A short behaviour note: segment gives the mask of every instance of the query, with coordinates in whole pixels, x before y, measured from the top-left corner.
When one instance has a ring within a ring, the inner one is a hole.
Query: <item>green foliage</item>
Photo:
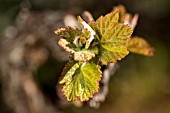
[[[136,37],[130,38],[133,31],[129,26],[124,24],[125,18],[125,9],[123,6],[119,6],[110,13],[104,16],[99,17],[96,21],[92,21],[87,24],[81,17],[78,17],[78,22],[81,27],[81,29],[69,27],[65,28],[60,28],[54,32],[60,37],[58,44],[62,47],[67,51],[70,52],[70,61],[65,67],[62,73],[59,83],[64,85],[62,90],[68,101],[79,99],[81,101],[86,101],[94,95],[94,93],[98,92],[99,86],[99,82],[101,78],[102,73],[98,64],[101,62],[103,65],[107,65],[109,63],[114,63],[123,58],[130,52],[132,52],[150,56],[153,51],[149,45],[146,41],[140,38]]]
[[[125,43],[128,38],[130,38],[130,37],[132,33],[132,29],[126,25],[125,25],[122,23],[118,23],[119,17],[118,12],[112,12],[103,17],[102,15],[95,23],[91,24],[91,26],[95,26],[95,30],[98,31],[98,35],[100,44],[100,50],[99,61],[103,62],[102,63],[102,64],[107,65],[107,63],[112,62],[117,62],[115,61],[120,60],[125,57],[128,53],[127,48],[122,44]],[[96,25],[93,25],[94,24]]]
[[[143,55],[148,56],[153,56],[154,54],[154,50],[147,41],[142,38],[138,36],[134,36],[130,38],[123,44],[127,47],[127,49],[128,51],[134,53]],[[127,21],[131,23],[133,23],[133,18],[132,14],[126,12],[125,7],[121,5],[114,7],[114,10],[112,11],[115,11],[119,12],[119,22],[123,22]]]
[[[101,79],[101,75],[100,66],[93,63],[87,62],[71,62],[75,65],[69,64],[67,64],[68,67],[66,68],[69,68],[66,72],[65,76],[63,78],[59,83],[61,84],[65,83],[64,87],[63,88],[64,95],[65,95],[68,101],[74,100],[78,97],[81,101],[84,101],[89,99],[89,97],[92,97],[94,93],[98,92],[99,85],[98,81]]]

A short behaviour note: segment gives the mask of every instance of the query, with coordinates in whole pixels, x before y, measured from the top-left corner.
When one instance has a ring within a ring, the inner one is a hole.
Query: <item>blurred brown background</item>
[[[18,0],[0,0],[0,113],[70,113],[147,113],[170,113],[170,35],[170,0],[30,0],[26,1]],[[91,12],[95,19],[102,15],[106,14],[112,10],[113,6],[119,5],[122,4],[127,8],[127,11],[133,14],[138,13],[139,15],[139,21],[133,35],[138,35],[144,37],[155,49],[155,57],[146,57],[134,54],[130,54],[124,59],[118,63],[119,68],[111,79],[109,86],[109,93],[105,101],[101,105],[99,109],[95,109],[86,104],[82,107],[77,107],[72,104],[61,104],[60,95],[56,95],[56,86],[58,78],[66,62],[67,62],[68,54],[61,49],[57,44],[58,37],[52,32],[59,27],[64,26],[63,20],[66,14],[71,14],[77,16],[82,14],[83,11],[87,10]]]

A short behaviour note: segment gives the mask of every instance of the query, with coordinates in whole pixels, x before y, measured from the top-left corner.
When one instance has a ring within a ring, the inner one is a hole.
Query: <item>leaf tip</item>
[[[58,35],[62,32],[66,30],[65,28],[60,28],[54,31],[54,33]]]

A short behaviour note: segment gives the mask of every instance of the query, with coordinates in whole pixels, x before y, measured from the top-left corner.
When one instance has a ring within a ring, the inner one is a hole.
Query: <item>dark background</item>
[[[119,68],[115,74],[111,79],[109,89],[109,94],[106,100],[98,110],[91,108],[87,105],[83,107],[78,108],[73,105],[69,106],[65,106],[61,107],[61,111],[65,112],[80,113],[95,113],[93,112],[102,113],[170,113],[170,47],[170,0],[29,0],[31,4],[30,10],[38,12],[49,10],[53,11],[57,10],[72,14],[76,16],[81,15],[84,10],[90,11],[96,20],[100,15],[106,14],[112,10],[113,6],[117,5],[122,4],[127,8],[127,11],[133,14],[138,13],[139,15],[139,19],[138,24],[135,30],[133,35],[143,36],[155,49],[155,53],[154,57],[146,57],[134,54],[129,54],[126,58],[119,62]],[[57,79],[56,75],[60,74],[64,64],[59,68],[58,63],[59,62],[51,58],[48,58],[34,73],[35,79],[39,85],[41,90],[46,97],[55,104],[56,104],[57,99],[55,91],[55,87]],[[20,10],[20,6],[21,0],[0,0],[0,29],[1,39],[3,34],[6,27],[10,25],[15,25],[15,19],[17,15]],[[2,109],[8,109],[8,108],[3,101],[3,96],[0,94],[2,102],[0,102],[0,111],[8,112],[8,110],[1,110]]]

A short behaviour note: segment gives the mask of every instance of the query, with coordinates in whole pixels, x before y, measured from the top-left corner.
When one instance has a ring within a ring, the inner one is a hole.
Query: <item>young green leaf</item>
[[[62,47],[67,51],[71,53],[70,62],[66,64],[59,82],[60,84],[64,84],[62,90],[68,101],[77,100],[75,99],[80,99],[80,101],[85,101],[92,97],[94,93],[98,92],[99,86],[99,80],[100,82],[102,72],[100,70],[99,62],[105,65],[109,63],[114,62],[123,58],[130,52],[141,54],[148,56],[153,56],[153,48],[143,39],[139,37],[133,37],[131,40],[132,29],[134,29],[136,25],[138,17],[137,15],[132,18],[132,15],[128,14],[123,6],[119,6],[114,9],[114,11],[104,16],[101,16],[96,22],[92,21],[87,24],[81,17],[78,17],[78,22],[82,29],[74,29],[70,27],[64,28],[60,28],[54,32],[60,37],[58,44]]]
[[[132,29],[126,25],[122,24],[123,23],[118,23],[119,17],[118,12],[112,12],[103,17],[102,15],[96,22],[93,22],[89,23],[95,30],[97,32],[100,45],[100,54],[99,58],[102,63],[106,65],[110,62],[115,62],[118,60],[120,60],[125,57],[128,53],[127,49],[126,48],[123,44],[130,37],[132,33]]]
[[[69,77],[72,77],[72,76],[69,76],[69,75],[72,75],[71,73],[68,73],[68,70],[69,72],[73,72],[73,75],[75,71],[79,67],[79,65],[75,65],[77,63],[75,60],[72,59],[65,66],[61,74],[61,77],[59,78],[59,81],[61,84],[64,83],[70,80],[70,79]],[[65,77],[67,73],[67,77]],[[73,57],[70,55],[71,58]],[[68,75],[68,74],[70,74]],[[63,80],[61,81],[61,80]],[[72,70],[71,70],[72,69]]]
[[[140,37],[134,36],[136,37],[133,37],[126,42],[125,44],[129,51],[135,53],[147,56],[153,56],[154,52],[154,50],[149,44],[147,41]]]
[[[84,26],[84,29],[83,27],[81,32],[79,29],[74,29],[70,27],[66,28],[61,28],[55,31],[56,34],[61,37],[58,42],[58,44],[62,47],[67,51],[73,54],[74,54],[74,60],[77,61],[85,62],[88,61],[94,57],[95,57],[95,54],[98,54],[98,48],[93,46],[94,47],[89,47],[91,42],[88,42],[88,37],[92,35],[91,32],[92,31],[88,31],[90,30],[85,28],[88,26]],[[81,46],[86,45],[84,48]],[[93,39],[89,40],[92,41],[92,40]]]
[[[128,52],[126,47],[124,46],[118,45],[120,46],[113,46],[110,44],[103,44],[101,48],[101,52],[102,51],[100,56],[100,60],[102,63],[103,64],[107,65],[108,62],[116,62],[117,60],[121,60],[121,58],[122,58],[128,54],[130,52]]]
[[[81,101],[86,101],[94,95],[94,93],[98,92],[99,84],[99,80],[100,82],[102,72],[100,70],[100,66],[97,65],[93,63],[85,62],[84,63],[80,62],[75,62],[75,63],[69,70],[68,68],[66,74],[63,78],[59,83],[62,84],[64,84],[63,89],[62,89],[68,101],[76,100],[78,97],[80,100]]]

